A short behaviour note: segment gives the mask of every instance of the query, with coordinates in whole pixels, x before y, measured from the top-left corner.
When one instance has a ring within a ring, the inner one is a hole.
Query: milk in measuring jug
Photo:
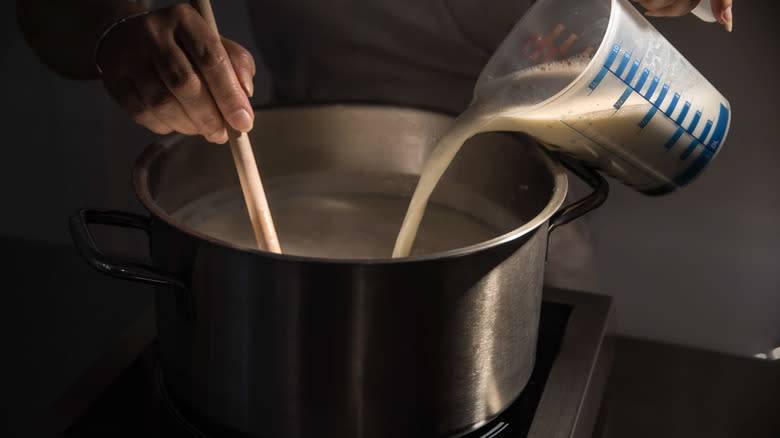
[[[713,122],[697,124],[700,114],[689,113],[689,104],[668,103],[667,114],[659,114],[658,108],[648,104],[648,100],[632,90],[628,94],[626,83],[620,80],[601,80],[599,88],[572,93],[568,86],[586,88],[590,80],[573,83],[588,65],[590,57],[582,57],[532,67],[502,78],[488,82],[477,88],[471,105],[455,121],[450,129],[441,138],[425,164],[405,217],[393,251],[393,257],[403,257],[409,254],[428,199],[439,180],[465,141],[478,133],[492,131],[513,131],[529,133],[553,149],[564,148],[567,154],[597,162],[600,169],[617,176],[630,171],[640,190],[651,189],[661,181],[675,182],[642,163],[668,160],[668,154],[679,154],[679,169],[671,169],[671,173],[684,177],[691,164],[685,160],[695,150],[702,153],[704,138],[698,141],[696,136],[707,137]],[[704,86],[697,92],[696,86],[688,91],[689,99],[700,106],[718,105],[719,96],[710,94],[710,88]],[[682,139],[682,128],[672,120],[695,117],[687,134],[693,137],[693,141]],[[549,102],[549,98],[566,91],[571,95],[565,106]],[[669,138],[666,146],[658,144],[658,138]],[[651,95],[655,90],[639,90]],[[626,97],[616,102],[615,95]],[[642,159],[633,156],[640,153]],[[647,87],[658,87],[651,83]]]

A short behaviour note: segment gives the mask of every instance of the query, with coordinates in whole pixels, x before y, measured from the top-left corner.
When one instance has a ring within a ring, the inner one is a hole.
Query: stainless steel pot
[[[468,142],[433,195],[432,202],[473,213],[483,201],[498,203],[517,220],[503,225],[492,239],[464,247],[401,259],[331,259],[266,253],[216,239],[174,219],[173,211],[204,195],[238,184],[229,150],[187,136],[152,145],[139,157],[133,173],[135,191],[151,217],[104,210],[81,210],[70,219],[71,231],[76,245],[89,263],[107,274],[155,284],[159,348],[165,387],[176,403],[196,424],[253,437],[408,437],[457,436],[481,426],[505,409],[524,388],[533,366],[548,230],[579,216],[603,202],[607,189],[603,178],[576,165],[572,168],[597,190],[586,199],[561,209],[567,190],[567,176],[560,163],[527,137],[493,133],[479,135]],[[348,191],[409,198],[428,152],[453,118],[423,110],[369,105],[325,105],[259,109],[251,139],[260,163],[272,210],[276,199],[291,190],[317,195]],[[87,225],[96,223],[144,229],[149,235],[152,262],[148,265],[133,264],[99,251]],[[292,178],[312,184],[287,185]]]

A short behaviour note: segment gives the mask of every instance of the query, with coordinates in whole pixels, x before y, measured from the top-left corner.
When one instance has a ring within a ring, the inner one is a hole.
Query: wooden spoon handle
[[[226,122],[230,145],[244,197],[258,246],[261,250],[265,250],[276,253],[282,253],[259,172],[252,147],[247,134],[234,129]],[[192,0],[191,4],[197,9],[214,31],[218,33],[215,17],[209,0]]]
[[[230,140],[230,146],[236,167],[244,197],[258,246],[261,250],[265,250],[276,253],[281,253],[281,249],[266,196],[251,145],[247,134],[228,127],[228,133]]]

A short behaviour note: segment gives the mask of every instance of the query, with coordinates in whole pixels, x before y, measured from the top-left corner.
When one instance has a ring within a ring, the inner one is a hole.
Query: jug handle
[[[80,254],[87,263],[99,271],[114,277],[147,283],[155,285],[170,285],[184,290],[188,289],[184,282],[169,273],[150,265],[122,261],[107,255],[99,249],[89,228],[90,224],[108,225],[123,228],[139,229],[145,231],[148,237],[150,230],[150,222],[148,218],[131,213],[104,209],[82,209],[72,215],[69,219],[69,226],[72,239]]]
[[[583,164],[579,161],[563,154],[555,154],[560,162],[569,170],[576,175],[594,190],[588,196],[565,206],[551,216],[548,227],[548,233],[551,233],[555,228],[568,223],[599,207],[605,202],[609,192],[609,186],[605,178],[596,170]]]

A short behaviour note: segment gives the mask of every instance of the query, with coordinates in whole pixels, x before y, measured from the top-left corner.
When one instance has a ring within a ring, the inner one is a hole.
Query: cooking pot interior
[[[250,137],[284,254],[347,259],[388,258],[425,160],[441,135],[452,122],[452,117],[415,109],[359,105],[330,105],[258,109]],[[537,216],[552,203],[562,201],[566,189],[560,178],[563,171],[532,139],[518,134],[488,133],[475,136],[465,144],[434,191],[419,231],[412,255],[437,253],[462,248],[515,232],[530,221],[547,221]],[[181,137],[146,158],[144,177],[136,178],[136,189],[147,208],[185,230],[245,249],[256,248],[229,146],[212,145],[199,137]]]

